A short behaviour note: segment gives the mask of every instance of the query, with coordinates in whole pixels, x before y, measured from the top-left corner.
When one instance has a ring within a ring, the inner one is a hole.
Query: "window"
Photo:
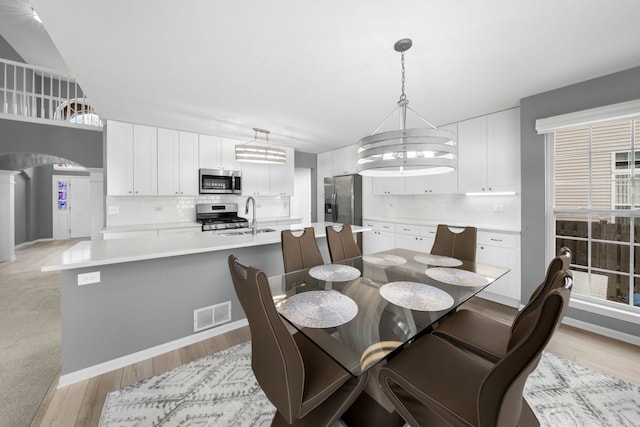
[[[607,122],[603,121],[548,133],[551,172],[550,193],[554,248],[556,252],[564,245],[572,250],[572,269],[574,276],[573,298],[584,299],[606,306],[640,311],[640,120],[627,119]]]
[[[76,98],[61,102],[54,114],[54,120],[64,120],[72,123],[89,125],[102,127],[103,125],[102,121],[99,116],[95,113],[93,106],[84,98]]]

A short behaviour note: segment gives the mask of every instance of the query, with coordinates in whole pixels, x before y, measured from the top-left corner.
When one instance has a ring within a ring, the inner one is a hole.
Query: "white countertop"
[[[153,230],[161,230],[187,228],[200,228],[201,224],[195,221],[182,221],[178,222],[160,223],[139,224],[135,224],[115,226],[108,226],[99,231],[102,233],[121,232],[131,232]],[[283,216],[281,217],[258,218],[257,223],[260,225],[266,223],[281,221],[302,222],[302,218]]]
[[[280,231],[284,229],[299,229],[310,226],[314,228],[316,237],[326,237],[325,226],[335,223],[325,222],[320,223],[269,226],[276,231],[266,233],[231,236],[220,236],[207,232],[189,234],[165,235],[107,240],[94,240],[81,242],[68,249],[59,256],[51,260],[51,264],[42,267],[41,271],[56,271],[97,266],[200,253],[237,248],[271,244],[280,242]],[[358,226],[352,226],[353,233],[371,230],[370,228]]]
[[[108,226],[99,231],[102,233],[111,232],[127,232],[140,231],[153,230],[166,229],[189,228],[193,227],[196,228],[200,228],[201,224],[195,221],[183,221],[179,222],[161,223],[140,224],[136,224],[116,226]]]
[[[384,217],[366,216],[365,220],[394,223],[399,224],[408,224],[428,226],[436,226],[445,222],[441,221],[423,220],[412,218],[390,217]],[[447,220],[446,224],[453,227],[475,226],[478,230],[499,231],[509,233],[520,233],[521,229],[517,227],[512,227],[500,225],[475,224],[473,223],[464,223],[448,222]]]

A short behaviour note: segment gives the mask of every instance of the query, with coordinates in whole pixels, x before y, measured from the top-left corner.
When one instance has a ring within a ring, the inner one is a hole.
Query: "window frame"
[[[569,129],[563,128],[545,132],[545,157],[546,175],[545,196],[547,257],[548,261],[555,256],[557,239],[582,240],[587,241],[587,266],[572,264],[572,268],[586,269],[591,287],[591,273],[606,272],[628,277],[629,283],[629,302],[625,303],[580,294],[572,293],[570,306],[601,315],[640,324],[640,307],[633,305],[635,282],[640,279],[640,271],[634,271],[635,250],[640,248],[640,243],[635,243],[634,224],[640,223],[640,194],[635,194],[636,181],[640,181],[640,167],[634,167],[622,170],[616,170],[616,152],[638,153],[635,143],[637,124],[640,118],[622,119],[629,121],[631,128],[630,150],[611,151],[611,198],[610,209],[592,209],[593,197],[593,169],[592,156],[593,126],[619,121],[616,117],[610,120],[600,120],[594,123],[582,124],[573,128],[588,128],[589,138],[588,154],[589,160],[588,188],[589,186],[588,208],[555,208],[555,188],[556,184],[555,163],[555,134]],[[598,243],[629,245],[629,271],[613,271],[592,266],[592,246],[593,242]],[[616,217],[628,217],[630,230],[629,241],[612,241],[592,238],[592,216],[603,215],[609,216],[614,224]],[[558,214],[587,216],[587,238],[582,238],[557,235],[556,218]],[[617,193],[615,176],[623,174],[630,176],[631,181],[629,189],[632,193],[632,201],[629,209],[614,209]],[[631,165],[635,166],[636,159],[632,159]],[[639,206],[633,209],[633,205]]]

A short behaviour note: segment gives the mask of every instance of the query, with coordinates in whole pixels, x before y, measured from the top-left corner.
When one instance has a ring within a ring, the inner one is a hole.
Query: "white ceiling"
[[[319,152],[353,143],[374,130],[394,108],[400,94],[400,55],[392,49],[397,39],[412,38],[413,46],[406,54],[406,93],[412,108],[437,126],[518,105],[520,98],[640,65],[640,2],[636,0],[484,0],[325,1],[299,0],[247,0],[227,1],[193,0],[189,2],[141,0],[136,1],[32,0],[52,41],[102,117],[248,139],[253,138],[253,126],[271,130],[272,142],[293,146],[300,151]],[[2,20],[2,34],[28,62],[40,63],[34,48],[22,38],[10,37]],[[0,0],[0,6],[25,0]],[[21,22],[33,32],[33,22]]]

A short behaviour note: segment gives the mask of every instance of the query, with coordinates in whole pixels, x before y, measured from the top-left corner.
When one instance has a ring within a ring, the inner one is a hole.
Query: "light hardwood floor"
[[[130,384],[240,343],[250,339],[249,329],[245,327],[114,371],[67,387],[56,389],[57,379],[46,395],[30,427],[47,426],[97,426],[106,396],[110,392]],[[627,381],[640,385],[640,348],[636,346],[561,324],[546,350],[562,357],[607,373]],[[8,265],[0,264],[0,274],[5,274],[36,269],[53,253],[64,249],[74,242],[62,241],[30,245],[17,251],[17,260]],[[465,304],[465,307],[478,311],[499,321],[509,324],[515,316],[515,309],[477,298]]]

